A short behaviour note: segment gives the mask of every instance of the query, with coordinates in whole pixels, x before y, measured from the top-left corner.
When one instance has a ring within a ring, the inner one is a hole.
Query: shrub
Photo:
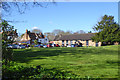
[[[62,79],[70,79],[70,80],[72,79],[87,80],[102,80],[99,78],[97,79],[89,77],[90,76],[86,76],[86,77],[82,79],[82,78],[80,79],[80,76],[74,74],[67,71],[62,71],[55,68],[51,69],[47,69],[43,68],[39,65],[40,66],[29,66],[25,67],[21,65],[19,65],[15,62],[11,61],[6,65],[2,65],[3,69],[2,67],[2,74],[3,72],[2,78],[5,79],[13,79],[11,80],[16,79],[14,80],[18,79],[22,80],[20,79],[49,79],[47,78],[55,79],[59,79],[57,78]]]
[[[36,78],[34,79],[47,78],[69,78],[67,79],[71,78],[80,77],[76,75],[68,72],[63,72],[54,68],[55,69],[46,69],[41,67],[40,65],[38,66],[32,67],[34,66],[29,66],[25,67],[21,65],[19,65],[16,63],[12,61],[11,61],[6,65],[2,65],[3,69],[2,67],[3,72],[2,70],[3,73],[2,78],[5,79],[9,79],[10,78],[15,79],[19,78],[20,79],[24,79],[22,78],[26,79],[31,78],[32,79]]]

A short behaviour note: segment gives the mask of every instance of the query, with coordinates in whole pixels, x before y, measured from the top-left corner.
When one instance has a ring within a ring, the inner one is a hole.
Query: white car
[[[67,47],[71,47],[69,44]]]
[[[26,47],[23,45],[17,45],[17,48],[20,49],[24,49]]]
[[[17,49],[17,46],[15,45],[8,45],[7,48],[13,49]]]
[[[43,48],[47,48],[47,45],[43,45]]]

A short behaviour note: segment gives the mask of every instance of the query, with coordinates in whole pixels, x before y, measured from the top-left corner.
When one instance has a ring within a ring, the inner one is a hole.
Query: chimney
[[[27,28],[26,30],[26,34],[28,32]]]
[[[17,29],[15,29],[15,33],[17,33]]]
[[[25,37],[27,41],[28,39],[28,30],[26,28],[26,30]]]
[[[44,39],[46,37],[44,34]]]
[[[41,35],[42,35],[41,31],[40,34]]]

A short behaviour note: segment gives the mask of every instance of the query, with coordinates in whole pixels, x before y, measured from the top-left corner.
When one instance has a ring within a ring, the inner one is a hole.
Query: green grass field
[[[59,47],[53,48],[40,48],[22,49],[15,49],[14,52],[13,57],[14,61],[18,63],[19,64],[26,66],[32,65],[33,66],[41,65],[43,67],[48,69],[52,69],[54,68],[58,69],[62,71],[68,71],[77,75],[79,75],[84,78],[86,76],[91,76],[93,78],[98,78],[96,77],[103,78],[118,78],[118,47],[120,47],[120,45],[118,46],[112,45],[114,46],[110,46],[94,47],[86,47],[68,48],[57,48]]]

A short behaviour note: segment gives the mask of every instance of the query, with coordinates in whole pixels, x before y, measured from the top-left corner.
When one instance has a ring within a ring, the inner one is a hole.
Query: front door
[[[98,42],[96,42],[96,47],[98,47]]]
[[[86,46],[89,46],[89,43],[87,39],[86,42]]]

